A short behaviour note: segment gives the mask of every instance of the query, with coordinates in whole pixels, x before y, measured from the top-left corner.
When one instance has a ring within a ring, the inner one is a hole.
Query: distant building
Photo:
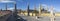
[[[13,12],[9,10],[2,10],[1,12],[0,10],[0,14],[3,15],[9,14]]]

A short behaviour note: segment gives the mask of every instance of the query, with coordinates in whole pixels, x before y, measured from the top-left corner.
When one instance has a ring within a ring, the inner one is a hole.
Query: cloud
[[[16,1],[5,0],[0,0],[0,2],[5,3],[15,2]]]
[[[48,6],[46,4],[42,4],[42,6]]]
[[[8,8],[8,10],[14,10],[14,8]]]
[[[16,0],[19,2],[25,2],[22,0]]]
[[[42,4],[42,8],[46,9],[48,6],[46,4]]]
[[[1,1],[11,1],[9,0],[0,0]]]

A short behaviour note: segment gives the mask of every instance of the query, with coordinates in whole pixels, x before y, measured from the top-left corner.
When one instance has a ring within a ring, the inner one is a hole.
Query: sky
[[[47,5],[48,7],[48,11],[50,9],[51,5],[53,6],[55,11],[60,12],[60,0],[7,0],[10,1],[16,1],[17,6],[17,10],[18,9],[26,10],[28,6],[28,2],[29,3],[30,9],[34,9],[34,6],[36,6],[37,11],[39,9],[39,5],[42,4],[42,5],[45,9]],[[12,9],[13,7],[14,9],[14,3],[12,2],[8,2],[7,4],[8,6],[7,7]],[[4,3],[0,2],[0,9],[5,9],[6,3]]]

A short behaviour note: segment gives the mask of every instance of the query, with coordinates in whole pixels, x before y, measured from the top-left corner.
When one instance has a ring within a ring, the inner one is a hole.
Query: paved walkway
[[[11,15],[10,14],[0,17],[0,21],[6,21],[6,19]]]
[[[22,18],[27,20],[28,21],[50,21],[50,17],[47,17],[47,16],[36,19],[36,17],[30,16],[24,16],[20,14],[19,16],[23,17]],[[60,21],[60,17],[55,17],[55,21]]]

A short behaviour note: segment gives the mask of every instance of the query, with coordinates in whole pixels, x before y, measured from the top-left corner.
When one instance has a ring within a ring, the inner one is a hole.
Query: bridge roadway
[[[0,18],[0,21],[50,21],[50,17],[47,17],[47,16],[36,19],[35,15],[34,17],[32,16],[24,16],[20,14],[17,14],[20,16],[17,16],[17,20],[12,14],[8,15],[7,15],[2,18]],[[60,21],[60,17],[55,17],[55,21]],[[18,19],[19,18],[21,19]]]

